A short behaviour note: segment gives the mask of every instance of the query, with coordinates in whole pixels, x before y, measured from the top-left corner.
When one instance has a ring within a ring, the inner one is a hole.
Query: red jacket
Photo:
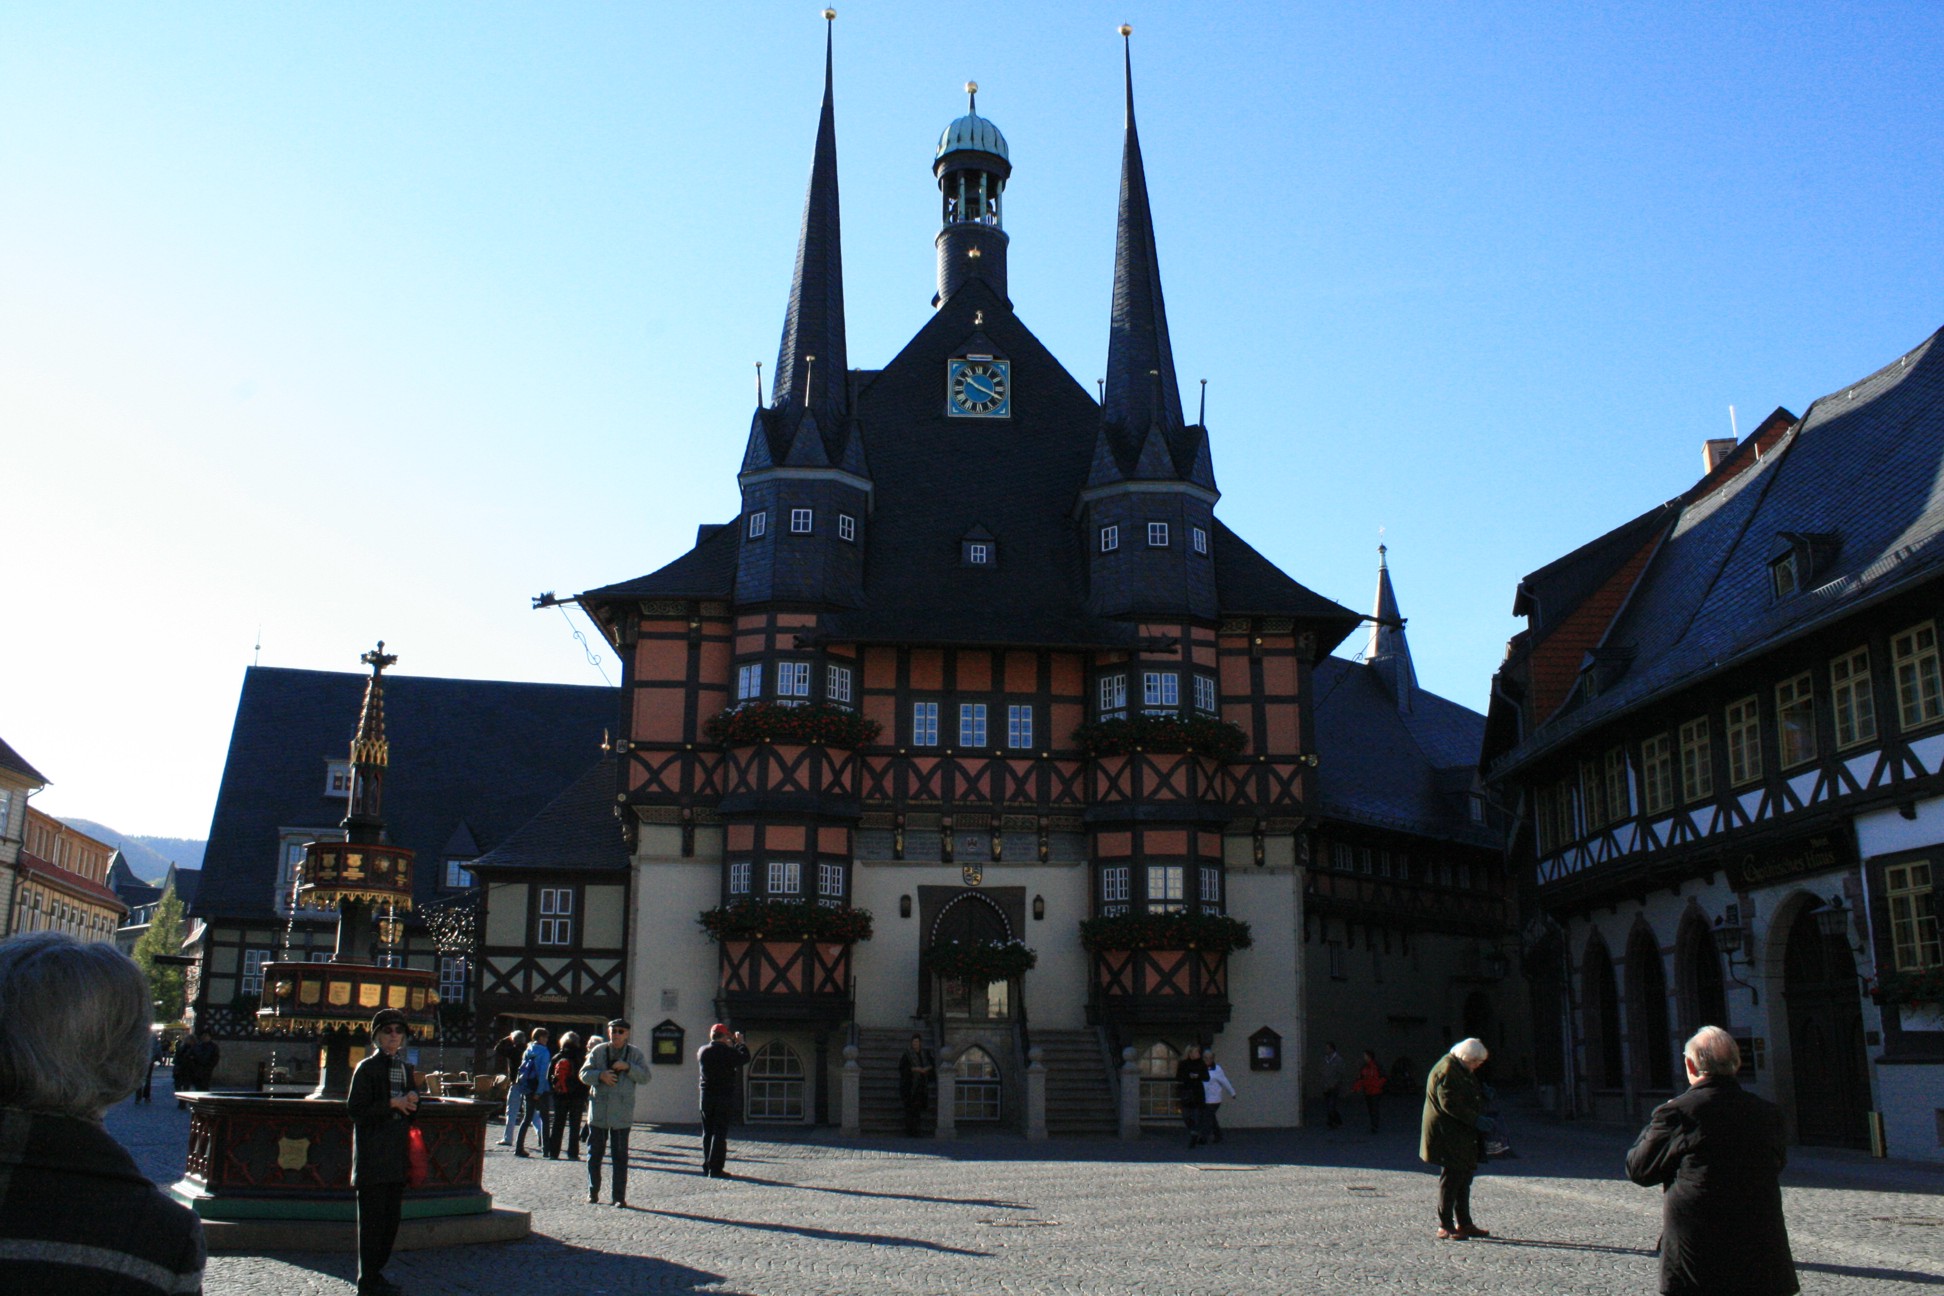
[[[1383,1071],[1374,1061],[1365,1060],[1351,1088],[1353,1092],[1369,1095],[1381,1095],[1385,1089],[1386,1081]]]

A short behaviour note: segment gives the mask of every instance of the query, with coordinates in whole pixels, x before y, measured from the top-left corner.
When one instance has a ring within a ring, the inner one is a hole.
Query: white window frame
[[[979,541],[967,542],[967,562],[971,565],[989,565],[991,556],[991,546],[989,542]]]
[[[1664,732],[1645,739],[1642,748],[1642,777],[1645,812],[1650,816],[1671,810],[1677,802],[1675,761],[1673,736]]]
[[[1101,870],[1101,912],[1105,915],[1125,913],[1130,896],[1130,867],[1124,864],[1104,866]]]
[[[440,955],[437,986],[441,1003],[461,1003],[466,999],[469,985],[469,962],[464,956],[452,955]]]
[[[839,513],[838,518],[838,535],[840,540],[847,542],[854,542],[856,538],[856,520],[854,516],[846,513]]]
[[[348,799],[351,789],[352,775],[349,761],[333,759],[327,761],[325,796],[339,799]]]
[[[1713,794],[1712,738],[1710,717],[1703,716],[1681,724],[1678,733],[1680,768],[1680,794],[1684,804],[1709,799]]]
[[[1143,671],[1143,709],[1149,711],[1176,711],[1179,705],[1179,673],[1172,671],[1151,671]]]
[[[792,534],[811,534],[814,527],[814,512],[812,508],[795,507],[791,509],[789,526]]]
[[[468,865],[472,863],[471,859],[448,858],[445,862],[443,882],[446,889],[467,889],[475,885],[476,877]]]
[[[1101,676],[1098,682],[1098,711],[1101,719],[1124,717],[1127,707],[1127,672],[1121,671]]]
[[[536,944],[555,947],[573,945],[575,900],[572,887],[539,887],[537,911],[539,915],[536,932]]]
[[[1178,864],[1147,864],[1146,869],[1146,908],[1149,913],[1179,912],[1186,908],[1185,866]]]
[[[1147,546],[1151,548],[1164,548],[1169,546],[1170,536],[1169,526],[1167,522],[1150,521],[1146,525]]]
[[[1193,678],[1194,683],[1195,709],[1199,712],[1213,715],[1218,709],[1216,683],[1212,676],[1196,673]]]
[[[1803,671],[1777,684],[1775,690],[1779,767],[1786,770],[1814,761],[1818,755],[1813,672]]]
[[[922,747],[935,747],[939,745],[938,732],[938,702],[917,701],[913,703],[912,745]]]
[[[1867,647],[1860,647],[1833,660],[1830,665],[1830,672],[1837,748],[1843,750],[1874,741],[1877,734],[1870,655]]]
[[[987,705],[983,703],[960,703],[959,711],[958,746],[965,748],[983,748],[987,746]]]
[[[746,532],[746,538],[750,540],[762,539],[766,534],[767,524],[767,510],[760,510],[749,514]]]
[[[741,896],[746,897],[751,894],[752,872],[752,864],[749,860],[730,861],[727,881],[728,893],[731,897]]]
[[[1099,552],[1104,553],[1116,552],[1119,547],[1119,528],[1117,524],[1106,524],[1101,527],[1099,533]]]
[[[1892,636],[1893,677],[1896,682],[1900,717],[1903,728],[1909,729],[1932,723],[1944,715],[1944,683],[1940,682],[1939,652],[1934,623],[1927,621]]]
[[[826,699],[833,704],[848,707],[853,704],[853,672],[851,667],[827,662],[826,673]]]
[[[241,970],[239,984],[239,993],[261,995],[263,987],[263,965],[274,961],[274,950],[247,947],[242,952]]]
[[[1759,782],[1763,775],[1763,756],[1761,744],[1761,707],[1759,694],[1752,694],[1728,703],[1724,712],[1724,727],[1728,753],[1730,786],[1738,787]]]
[[[773,860],[768,862],[766,894],[770,896],[800,896],[802,882],[800,861]]]
[[[779,700],[808,700],[811,692],[811,681],[810,662],[785,660],[778,662],[776,694]]]
[[[1208,533],[1205,528],[1197,526],[1191,529],[1191,541],[1194,554],[1206,556],[1209,552]]]
[[[1199,868],[1199,899],[1203,908],[1213,912],[1220,912],[1222,896],[1222,871],[1219,865],[1201,864]]]
[[[1007,746],[1014,749],[1031,749],[1034,745],[1034,708],[1030,705],[1008,704],[1007,723],[1008,727]]]
[[[818,862],[818,895],[820,903],[834,907],[841,906],[844,890],[844,868],[841,863]]]
[[[763,691],[763,663],[757,662],[739,665],[737,679],[737,699],[738,703],[761,699]]]

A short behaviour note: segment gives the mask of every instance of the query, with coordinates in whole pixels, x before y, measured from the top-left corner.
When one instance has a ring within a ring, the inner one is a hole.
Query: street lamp
[[[1825,939],[1840,939],[1853,954],[1859,957],[1865,952],[1852,941],[1849,927],[1851,915],[1840,894],[1832,894],[1827,904],[1811,910],[1819,932]]]
[[[1752,1004],[1759,1005],[1759,993],[1755,986],[1736,974],[1737,957],[1741,956],[1740,965],[1752,970],[1753,962],[1746,955],[1747,929],[1739,923],[1728,925],[1725,916],[1715,921],[1712,930],[1716,950],[1727,959],[1729,980],[1749,991]]]

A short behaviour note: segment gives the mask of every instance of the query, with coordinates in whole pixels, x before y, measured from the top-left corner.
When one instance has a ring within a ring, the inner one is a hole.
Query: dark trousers
[[[703,1157],[705,1170],[710,1173],[719,1173],[725,1169],[728,1152],[728,1132],[735,1106],[734,1095],[706,1095],[701,1098],[701,1111],[703,1127]]]
[[[923,1115],[927,1105],[927,1093],[923,1085],[902,1097],[906,1136],[915,1137],[919,1135]]]
[[[1469,1228],[1473,1226],[1470,1208],[1470,1192],[1476,1169],[1460,1169],[1445,1167],[1440,1172],[1438,1205],[1440,1224],[1446,1228]]]
[[[1338,1128],[1343,1124],[1339,1108],[1339,1092],[1337,1086],[1332,1085],[1324,1090],[1326,1114],[1326,1126],[1331,1129]]]
[[[391,1257],[400,1221],[404,1183],[359,1185],[355,1190],[359,1256],[358,1287],[361,1293],[380,1290],[382,1271]]]
[[[536,1093],[527,1095],[518,1130],[515,1146],[517,1151],[523,1151],[528,1129],[535,1126],[538,1130],[536,1140],[544,1149],[553,1106],[553,1096],[551,1091],[543,1089]]]
[[[1222,1141],[1222,1133],[1219,1123],[1219,1111],[1220,1103],[1206,1103],[1201,1110],[1202,1114],[1198,1133],[1204,1143],[1218,1143]]]
[[[1371,1133],[1375,1134],[1379,1132],[1380,1099],[1381,1095],[1368,1093],[1364,1095]]]
[[[598,1198],[602,1181],[602,1162],[605,1151],[612,1161],[613,1201],[625,1203],[628,1163],[629,1128],[610,1129],[588,1125],[588,1177],[591,1198]]]
[[[1183,1103],[1180,1109],[1184,1125],[1189,1135],[1189,1147],[1198,1146],[1203,1140],[1203,1114],[1205,1110],[1205,1104],[1192,1104]]]
[[[588,1099],[584,1093],[580,1095],[554,1095],[552,1112],[547,1125],[545,1152],[548,1157],[557,1157],[560,1153],[564,1134],[568,1145],[568,1155],[573,1158],[579,1157],[583,1116]]]

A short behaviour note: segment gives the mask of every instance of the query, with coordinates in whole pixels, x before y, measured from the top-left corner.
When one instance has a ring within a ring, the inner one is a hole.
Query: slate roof
[[[615,814],[615,794],[620,782],[616,762],[612,756],[602,756],[541,811],[471,866],[475,871],[502,868],[543,868],[627,870],[631,859],[623,835],[622,821]]]
[[[1313,811],[1323,817],[1488,847],[1501,844],[1487,828],[1471,822],[1464,794],[1470,788],[1484,732],[1485,716],[1418,687],[1412,690],[1410,711],[1400,711],[1382,673],[1374,666],[1331,656],[1318,663],[1314,679],[1317,763]]]
[[[619,694],[611,688],[449,679],[389,674],[385,677],[386,726],[391,751],[384,806],[390,840],[418,852],[415,892],[421,903],[438,895],[440,852],[462,822],[487,850],[500,843],[555,798],[597,753],[601,737],[619,722]],[[347,811],[344,798],[325,796],[327,760],[345,760],[368,678],[362,674],[251,667],[245,675],[192,913],[204,919],[272,918],[280,830],[335,827]]]
[[[837,469],[872,483],[860,598],[855,606],[823,616],[818,631],[826,638],[848,641],[1117,648],[1132,646],[1138,633],[1132,622],[1101,619],[1087,612],[1089,551],[1075,510],[1096,471],[1116,482],[1158,480],[1212,493],[1215,482],[1206,428],[1184,427],[1167,326],[1129,79],[1105,410],[1014,314],[1010,301],[977,274],[952,292],[893,360],[877,371],[839,372],[829,361],[844,351],[834,132],[827,41],[825,93],[772,407],[755,412],[742,471]],[[1307,622],[1325,651],[1353,631],[1361,617],[1299,585],[1217,521],[1214,538],[1218,612],[1294,617]],[[639,599],[730,599],[734,591],[743,530],[734,524],[700,534],[693,550],[645,576],[585,591],[582,604]],[[988,420],[948,417],[943,387],[948,359],[970,352],[994,355],[1011,363],[1012,417]],[[998,561],[976,569],[960,562],[960,541],[980,525],[991,531]],[[806,349],[818,355],[811,388],[793,357]]]
[[[47,786],[48,780],[41,774],[14,749],[0,738],[0,769],[6,769],[24,777],[42,786]]]
[[[1938,333],[1876,373],[1815,402],[1804,417],[1757,464],[1682,500],[1678,517],[1605,637],[1608,649],[1634,654],[1626,673],[1599,694],[1548,722],[1499,762],[1495,775],[1519,767],[1593,726],[1743,662],[1875,600],[1944,574],[1944,350]],[[1769,563],[1779,534],[1834,533],[1838,547],[1811,579],[1815,588],[1779,601],[1771,597]]]

